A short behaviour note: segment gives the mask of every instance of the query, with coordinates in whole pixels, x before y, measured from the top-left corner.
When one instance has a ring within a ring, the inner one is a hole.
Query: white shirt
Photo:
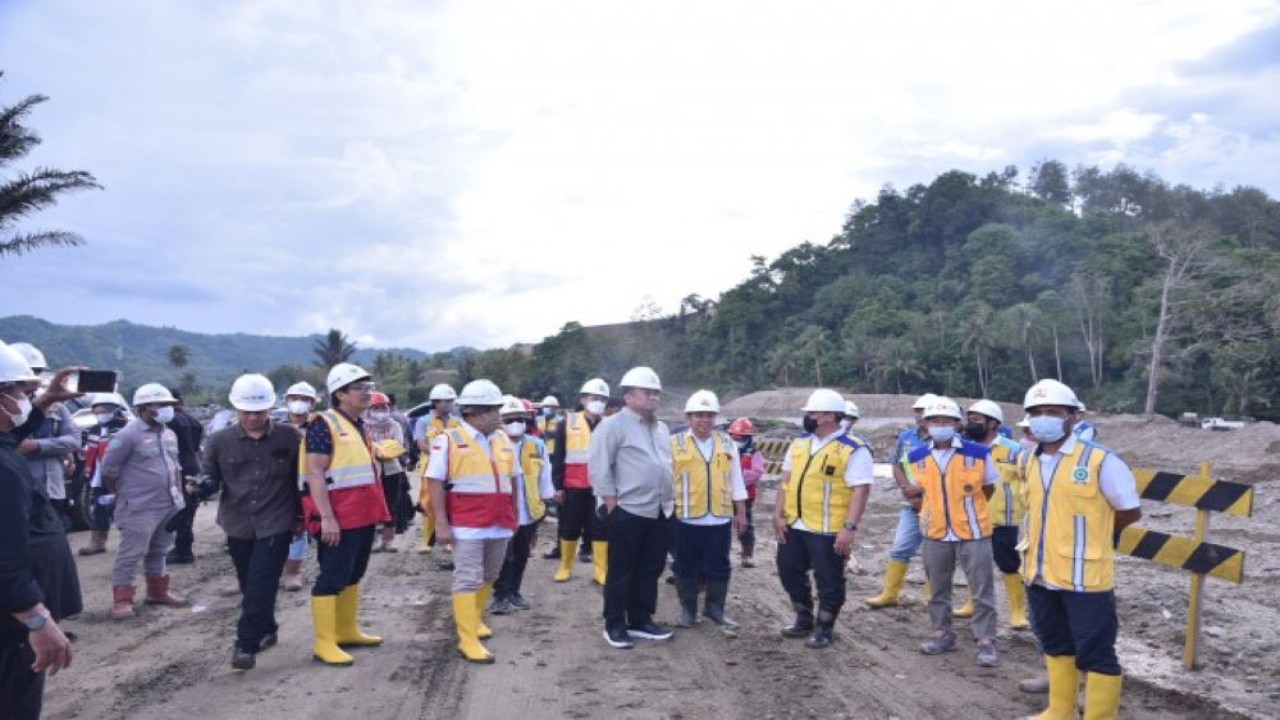
[[[523,455],[525,443],[535,443],[538,449],[538,453],[541,459],[539,483],[539,496],[545,501],[554,497],[555,490],[551,477],[551,467],[545,444],[530,436],[522,436],[518,438],[510,438],[515,448],[517,461],[520,465],[521,478],[523,478],[523,465],[521,461]],[[521,526],[532,524],[534,520],[529,509],[523,483],[516,492],[519,521]]]
[[[731,441],[726,444],[731,454],[731,461],[732,465],[730,478],[732,495],[732,501],[745,501],[748,496],[741,470],[741,465],[736,444]],[[709,435],[706,440],[700,440],[692,432],[687,430],[684,435],[694,442],[704,460],[709,462],[713,456],[715,443],[713,435]],[[709,513],[699,518],[681,518],[680,522],[691,525],[704,526],[722,525],[730,522],[732,518],[718,517]]]
[[[952,439],[951,443],[946,447],[939,449],[932,441],[930,446],[932,455],[942,472],[945,480],[945,474],[956,449],[963,445],[959,437]],[[983,482],[984,486],[994,486],[1000,477],[994,462],[989,455],[984,465],[985,466]],[[952,528],[948,525],[947,533],[941,541],[946,542],[959,542],[960,538],[955,534]]]
[[[846,466],[844,476],[844,480],[847,486],[851,488],[861,485],[871,485],[874,481],[874,467],[871,454],[866,446],[861,446],[854,452]],[[811,457],[831,442],[845,434],[845,429],[839,428],[832,434],[821,438],[810,437],[810,453]],[[783,460],[782,471],[784,475],[789,475],[792,470],[791,456],[789,450]],[[809,528],[798,518],[790,527],[808,532]]]
[[[441,433],[432,443],[425,475],[429,480],[444,482],[448,479],[448,454],[450,442],[447,433]],[[499,539],[513,537],[514,531],[497,525],[483,528],[470,528],[453,525],[452,530],[455,538],[461,540]],[[460,421],[460,429],[470,435],[492,461],[493,455],[489,437],[484,436],[464,421]],[[513,483],[518,485],[522,480],[522,470],[518,461],[512,479]]]

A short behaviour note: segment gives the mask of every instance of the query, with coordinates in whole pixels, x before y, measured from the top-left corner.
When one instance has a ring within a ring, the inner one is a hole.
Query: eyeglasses
[[[376,387],[376,383],[372,382],[366,383],[358,383],[347,386],[346,390],[359,393],[368,393],[373,391]]]

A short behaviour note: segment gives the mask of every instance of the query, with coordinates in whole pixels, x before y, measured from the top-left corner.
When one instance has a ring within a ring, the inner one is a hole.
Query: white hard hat
[[[1087,407],[1083,401],[1078,401],[1078,406],[1079,412],[1083,413],[1087,412]]]
[[[688,413],[703,412],[720,413],[720,405],[717,397],[712,391],[706,390],[699,390],[692,394],[687,400],[684,412]]]
[[[138,388],[135,392],[133,398],[133,404],[135,407],[147,404],[176,404],[177,400],[173,396],[168,388],[158,383],[147,383]]]
[[[913,410],[922,410],[924,409],[939,397],[933,393],[927,393],[920,396],[915,402],[912,407]]]
[[[1016,427],[1023,429],[1029,429],[1030,425],[1029,418],[1025,417],[1016,423]]]
[[[845,415],[855,419],[860,419],[860,410],[855,402],[848,400],[845,403]]]
[[[552,407],[559,408],[560,404],[557,398],[551,395],[548,395],[542,399],[540,405],[546,407]]]
[[[104,405],[114,405],[122,408],[127,407],[127,404],[121,396],[117,393],[97,393],[90,396],[89,407]]]
[[[661,384],[658,375],[651,368],[644,366],[640,366],[631,369],[623,375],[619,384],[624,388],[636,388],[661,391]]]
[[[504,405],[504,398],[499,388],[492,382],[486,379],[480,379],[467,383],[458,397],[457,404],[463,406],[480,406],[495,407]]]
[[[1004,424],[1004,418],[1002,409],[998,404],[990,400],[983,399],[974,402],[968,409],[967,412],[980,414],[994,419],[998,422]]]
[[[830,412],[842,415],[846,410],[844,398],[836,391],[825,388],[821,388],[814,391],[809,397],[806,403],[801,410],[805,412]]]
[[[605,397],[609,397],[610,393],[610,389],[607,383],[603,380],[599,378],[594,378],[584,383],[578,395],[597,395]]]
[[[25,360],[34,373],[39,373],[48,368],[45,356],[39,349],[27,342],[18,342],[10,344],[10,347],[19,353]]]
[[[285,397],[293,396],[308,397],[315,401],[319,400],[318,394],[314,387],[309,383],[304,381],[293,384],[285,392]]]
[[[958,404],[948,397],[942,396],[937,396],[923,411],[923,417],[927,418],[934,417],[948,417],[958,420],[963,420],[963,415]]]
[[[459,397],[452,387],[447,384],[440,383],[432,387],[429,393],[428,401],[442,401],[455,400]]]
[[[38,381],[39,379],[25,359],[15,348],[0,341],[0,384]]]
[[[1063,406],[1071,408],[1078,408],[1080,403],[1073,390],[1059,381],[1052,379],[1045,379],[1038,382],[1028,389],[1024,399],[1024,409],[1029,409],[1033,407],[1046,405]]]
[[[326,383],[328,391],[331,394],[349,385],[361,380],[371,379],[371,375],[366,371],[358,366],[350,363],[338,363],[328,372]]]
[[[236,379],[233,383],[229,395],[229,401],[235,409],[248,412],[256,412],[270,409],[275,405],[276,396],[273,385],[268,378],[260,374],[245,374]]]
[[[520,399],[511,395],[507,395],[503,397],[503,402],[499,413],[503,416],[521,414],[526,414],[527,410]]]

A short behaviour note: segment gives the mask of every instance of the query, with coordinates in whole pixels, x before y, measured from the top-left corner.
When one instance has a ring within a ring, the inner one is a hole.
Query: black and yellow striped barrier
[[[1198,474],[1180,474],[1148,469],[1133,470],[1141,499],[1195,508],[1197,512],[1195,533],[1192,538],[1172,535],[1136,526],[1128,526],[1121,534],[1117,548],[1120,553],[1192,572],[1192,577],[1183,663],[1186,670],[1194,670],[1198,663],[1204,583],[1206,577],[1214,577],[1238,584],[1243,582],[1245,553],[1237,549],[1208,542],[1208,527],[1212,511],[1248,518],[1252,516],[1255,492],[1252,486],[1212,478],[1210,464],[1203,463]]]
[[[785,438],[763,438],[754,443],[757,449],[766,458],[765,473],[769,475],[777,475],[781,473],[782,460],[792,440]]]

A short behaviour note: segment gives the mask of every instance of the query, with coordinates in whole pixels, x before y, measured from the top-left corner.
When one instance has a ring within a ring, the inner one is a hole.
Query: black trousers
[[[507,552],[499,576],[494,585],[494,596],[510,598],[519,594],[532,546],[540,521],[536,521],[527,525],[519,526],[507,547]]]
[[[292,542],[292,531],[257,539],[227,538],[228,552],[235,568],[238,583],[242,593],[241,614],[237,628],[237,645],[243,652],[256,653],[264,637],[278,629],[274,613],[280,577]]]
[[[336,595],[349,586],[359,583],[367,569],[375,535],[375,526],[371,525],[361,528],[341,531],[339,545],[329,546],[320,541],[319,535],[315,536],[320,573],[312,589],[312,596],[331,596]]]
[[[566,489],[564,502],[560,509],[559,522],[559,535],[561,540],[578,541],[602,541],[607,539],[607,530],[597,510],[596,497],[591,489]]]
[[[731,576],[730,554],[732,539],[731,522],[715,525],[695,525],[678,521],[675,525],[675,549],[672,570],[677,577],[714,581],[728,581]]]
[[[997,525],[993,527],[992,546],[993,557],[995,564],[1000,571],[1007,574],[1019,572],[1021,564],[1020,554],[1016,549],[1019,531],[1018,526],[1009,526]]]
[[[809,577],[810,570],[817,586],[818,608],[837,614],[846,600],[846,582],[844,574],[844,558],[834,551],[835,535],[819,534],[792,528],[787,531],[786,542],[777,546],[777,569],[782,585],[794,604],[809,608],[813,608],[813,598]]]
[[[605,622],[608,627],[638,626],[650,622],[656,610],[659,579],[665,567],[671,523],[668,517],[648,518],[630,513],[619,506],[607,517],[606,524],[608,544],[608,569],[603,593]]]
[[[173,552],[178,555],[191,555],[193,551],[194,535],[194,520],[199,503],[195,502],[188,496],[183,496],[187,498],[185,507],[168,521],[167,525],[175,533]]]
[[[41,714],[45,675],[32,672],[31,666],[35,659],[34,653],[27,644],[25,637],[20,641],[7,637],[0,641],[0,717],[4,720],[38,720]]]
[[[1051,589],[1032,584],[1027,589],[1032,627],[1044,654],[1051,656],[1074,656],[1077,668],[1082,671],[1108,675],[1120,675],[1122,671],[1115,650],[1118,628],[1118,620],[1114,592],[1077,592]]]
[[[752,555],[756,542],[756,534],[753,521],[753,511],[755,499],[747,499],[745,503],[746,529],[738,535],[739,541],[743,555]]]
[[[413,512],[406,512],[406,507],[413,507],[408,495],[408,477],[405,472],[382,476],[382,487],[386,503],[392,520],[382,527],[393,527],[398,534],[406,532]]]

